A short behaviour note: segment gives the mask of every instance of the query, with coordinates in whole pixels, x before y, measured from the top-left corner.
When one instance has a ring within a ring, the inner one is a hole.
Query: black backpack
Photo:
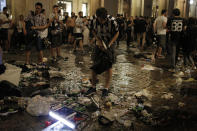
[[[38,32],[36,30],[32,30],[31,28],[33,25],[34,24],[30,21],[26,21],[25,23],[26,23],[27,37],[29,41],[31,41],[35,39],[38,35]]]

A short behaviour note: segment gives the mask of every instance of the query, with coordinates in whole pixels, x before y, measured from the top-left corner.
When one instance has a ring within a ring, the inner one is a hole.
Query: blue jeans
[[[170,59],[171,67],[174,68],[176,67],[176,63],[178,59],[179,50],[180,46],[179,45],[179,41],[171,41],[169,42],[170,52]]]

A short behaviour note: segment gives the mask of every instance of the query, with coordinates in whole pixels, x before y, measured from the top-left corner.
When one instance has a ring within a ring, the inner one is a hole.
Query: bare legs
[[[81,51],[85,50],[83,48],[83,41],[81,40],[79,40],[79,49]],[[73,49],[76,50],[77,46],[77,42],[78,40],[75,40],[74,42]]]
[[[30,57],[31,51],[26,51],[26,60],[25,64],[30,64]],[[39,51],[38,56],[38,63],[42,63],[43,61],[43,51]]]
[[[111,80],[112,78],[112,68],[108,69],[106,72],[105,83],[105,87],[103,88],[108,89],[109,89]],[[93,88],[96,88],[96,85],[97,75],[93,70],[92,73],[92,84]]]

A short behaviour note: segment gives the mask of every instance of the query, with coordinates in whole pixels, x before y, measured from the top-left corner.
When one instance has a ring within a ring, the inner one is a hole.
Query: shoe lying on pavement
[[[65,59],[62,57],[62,56],[57,56],[57,60]]]
[[[167,71],[175,73],[177,71],[173,68],[172,68]]]
[[[87,96],[88,96],[96,92],[96,88],[91,87],[85,94]]]
[[[68,57],[66,57],[65,56],[64,61],[68,61]]]
[[[161,55],[156,57],[159,59],[165,59],[165,56]]]
[[[54,56],[51,61],[53,62],[57,62],[57,60]]]
[[[13,114],[18,112],[18,110],[10,109],[9,110],[0,112],[0,116],[6,116],[10,114]]]

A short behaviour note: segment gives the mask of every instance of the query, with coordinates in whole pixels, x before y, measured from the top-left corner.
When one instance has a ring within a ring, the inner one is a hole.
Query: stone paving
[[[149,59],[134,58],[136,48],[128,48],[125,42],[121,42],[120,46],[117,49],[117,61],[113,68],[113,77],[110,92],[117,98],[109,111],[103,105],[106,103],[100,97],[100,90],[103,86],[105,73],[99,76],[99,83],[97,86],[97,92],[93,97],[99,97],[99,104],[103,106],[99,113],[110,114],[115,120],[112,126],[102,126],[99,124],[97,119],[91,119],[83,130],[91,131],[94,130],[98,131],[109,130],[145,130],[143,131],[152,130],[197,130],[196,112],[197,106],[195,105],[196,101],[196,97],[195,92],[192,96],[190,90],[187,85],[197,85],[195,80],[188,82],[186,78],[176,77],[164,68],[157,68],[165,66],[162,63],[166,64],[166,60],[158,60],[154,66]],[[61,81],[51,80],[51,88],[55,87],[62,88],[78,88],[81,84],[81,79],[90,77],[91,55],[91,48],[87,47],[86,53],[73,53],[70,46],[64,45],[62,51],[63,57],[69,57],[68,61],[61,60],[56,64],[51,64],[52,67],[60,68],[62,73],[65,74],[65,80]],[[25,112],[19,112],[21,113],[14,114],[0,120],[0,130],[15,130],[19,131],[32,130],[36,131],[44,129],[44,125],[40,117],[32,117]],[[6,55],[5,60],[17,60],[24,61],[24,58],[18,55]],[[47,50],[44,54],[50,54]],[[196,91],[195,86],[192,92]],[[151,50],[146,52],[149,52],[147,53],[151,54]],[[35,54],[33,54],[33,58],[35,58]],[[123,111],[123,115],[119,116]]]

